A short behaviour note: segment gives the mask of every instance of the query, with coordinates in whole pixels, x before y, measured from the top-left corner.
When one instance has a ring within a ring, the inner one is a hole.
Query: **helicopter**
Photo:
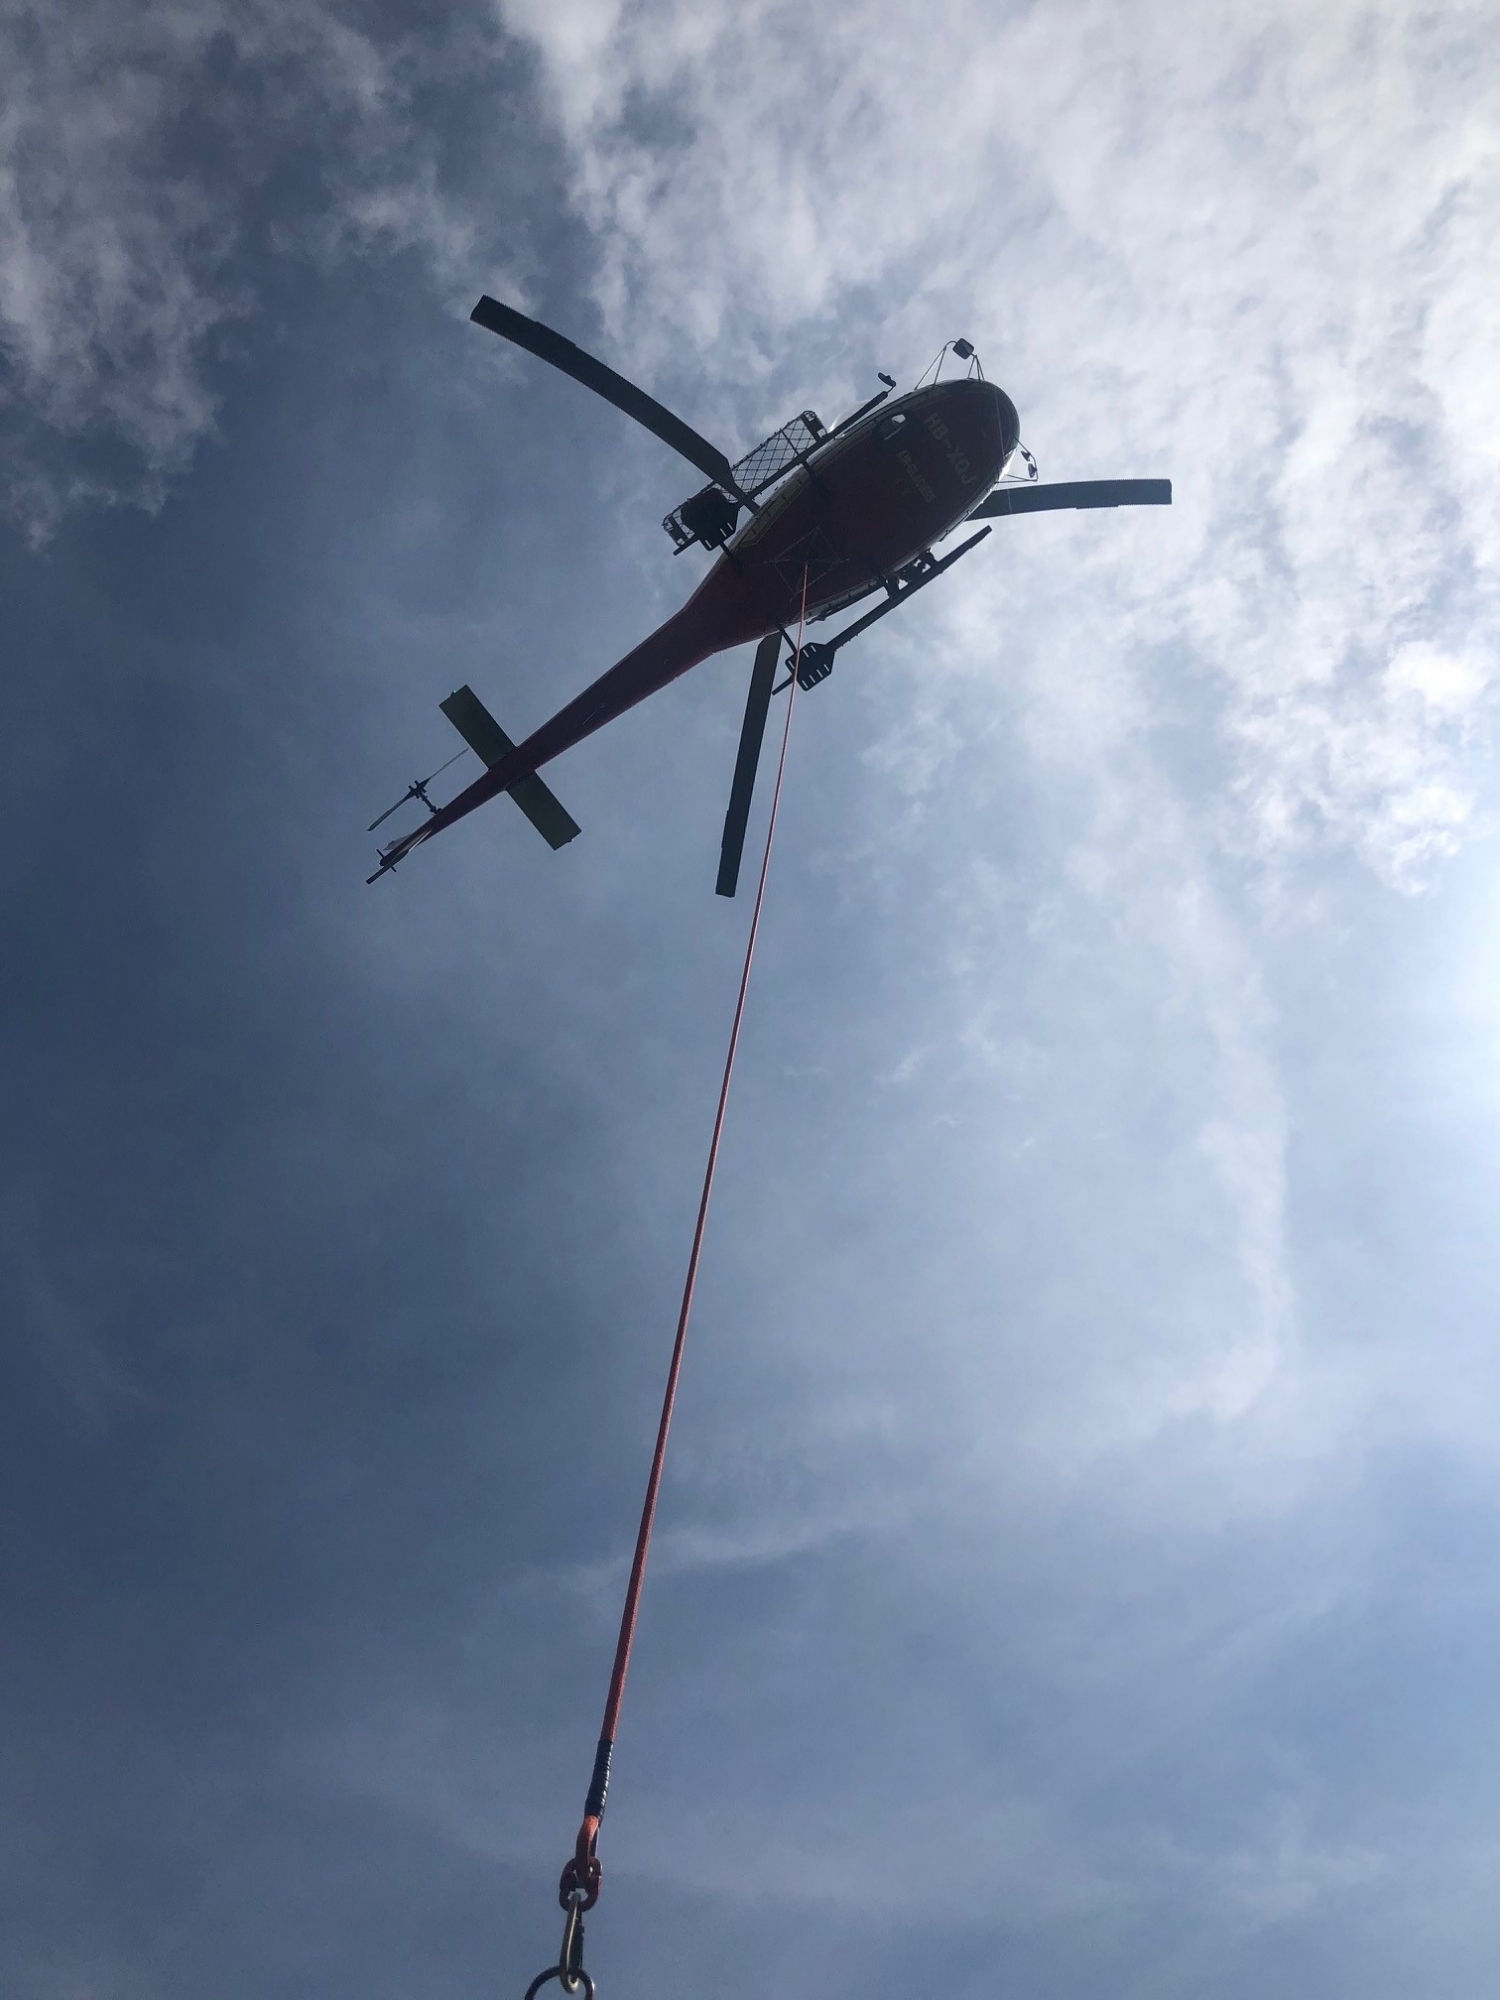
[[[721,845],[716,893],[734,896],[769,706],[784,645],[799,688],[807,690],[829,678],[838,651],[953,567],[992,531],[985,525],[940,557],[933,546],[968,522],[1046,510],[1171,504],[1169,479],[1136,479],[1041,483],[1011,398],[984,377],[976,348],[964,337],[946,343],[922,383],[896,398],[894,378],[880,373],[881,390],[831,428],[806,409],[735,463],[662,404],[562,335],[485,294],[469,318],[597,393],[682,456],[709,481],[662,521],[677,553],[700,546],[716,559],[683,607],[523,741],[514,743],[468,686],[458,689],[439,706],[486,770],[448,802],[435,806],[420,779],[369,830],[414,798],[426,805],[429,818],[380,850],[372,884],[427,841],[502,792],[510,795],[553,849],[575,838],[580,828],[538,774],[542,766],[714,654],[757,641]],[[830,618],[872,596],[878,603],[831,638],[797,644],[790,628]],[[943,380],[942,365],[950,352],[967,369]],[[1018,457],[1027,470],[1019,479],[1008,472]]]

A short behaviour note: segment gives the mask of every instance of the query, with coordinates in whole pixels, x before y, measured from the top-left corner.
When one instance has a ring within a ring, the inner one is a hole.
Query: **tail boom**
[[[480,777],[408,834],[379,851],[379,864],[369,883],[392,869],[417,847],[503,792],[511,791],[547,763],[715,653],[740,641],[738,631],[726,640],[721,612],[701,588],[691,601],[520,744],[496,760]]]

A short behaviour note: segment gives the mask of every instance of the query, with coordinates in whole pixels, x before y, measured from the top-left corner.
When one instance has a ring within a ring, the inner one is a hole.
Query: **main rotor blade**
[[[727,458],[687,424],[630,382],[559,334],[485,294],[472,311],[471,320],[518,345],[564,372],[638,422],[732,494],[738,494]]]
[[[1171,505],[1171,480],[1161,479],[1066,482],[1004,486],[996,489],[971,513],[970,520],[1056,509],[1112,508],[1129,505]]]
[[[778,631],[761,640],[754,661],[729,803],[724,824],[716,893],[731,898],[735,893],[758,764],[782,637]]]

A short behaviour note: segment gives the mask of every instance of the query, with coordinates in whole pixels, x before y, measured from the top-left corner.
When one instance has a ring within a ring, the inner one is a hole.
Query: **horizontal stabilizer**
[[[464,685],[440,703],[441,710],[487,767],[492,768],[516,747],[469,687]],[[510,788],[510,795],[552,848],[559,849],[579,834],[580,828],[538,774],[532,773]]]
[[[998,487],[972,512],[971,520],[1060,509],[1112,508],[1137,505],[1170,505],[1172,496],[1170,479],[1135,479],[1123,480],[1060,482],[1045,484],[1017,484]]]

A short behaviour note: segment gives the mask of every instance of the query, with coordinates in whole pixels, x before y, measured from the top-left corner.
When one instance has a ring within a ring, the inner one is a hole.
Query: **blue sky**
[[[451,750],[438,699],[469,680],[514,736],[533,727],[681,601],[695,573],[656,525],[693,480],[652,438],[466,323],[482,289],[529,309],[631,373],[734,455],[808,403],[830,420],[965,333],[1015,400],[1044,477],[1170,475],[1172,512],[1016,519],[798,705],[773,883],[609,1815],[588,1960],[609,1993],[959,1990],[1060,1996],[1477,1996],[1495,1980],[1496,1166],[1500,1024],[1493,743],[1500,458],[1496,111],[1482,7],[786,7],[517,1],[450,10],[182,3],[6,12],[0,155],[0,432],[5,448],[6,1103],[0,1147],[5,1615],[0,1987],[27,2000],[518,1994],[556,1946],[554,1887],[585,1787],[748,911],[711,893],[749,655],[712,662],[559,762],[549,776],[585,834],[556,856],[501,801],[367,893],[370,817]]]

